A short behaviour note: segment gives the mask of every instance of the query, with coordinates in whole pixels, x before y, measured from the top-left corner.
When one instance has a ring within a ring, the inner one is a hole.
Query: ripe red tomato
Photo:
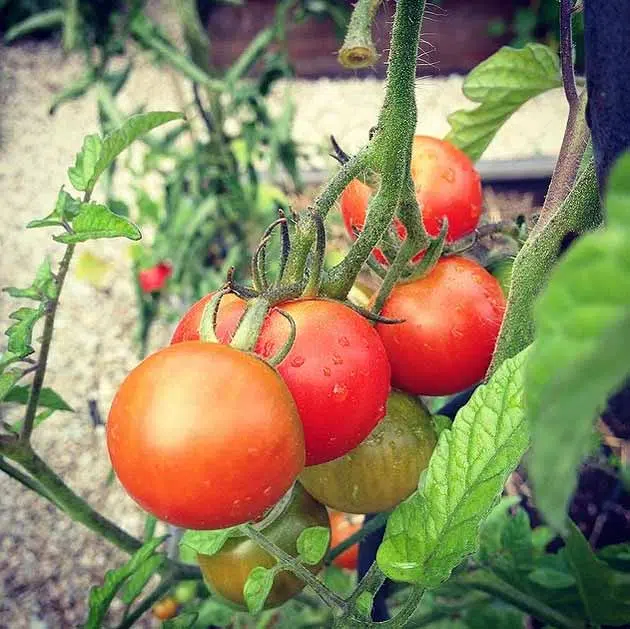
[[[177,609],[178,605],[176,600],[172,596],[168,596],[157,602],[152,608],[152,612],[155,617],[160,620],[167,620],[173,618],[177,613]]]
[[[392,391],[387,402],[387,414],[376,426],[369,436],[355,448],[342,457],[321,465],[312,466],[304,469],[299,478],[306,490],[319,501],[331,508],[348,513],[362,514],[385,511],[399,504],[416,490],[421,473],[426,469],[437,440],[434,426],[429,412],[419,400],[402,392]]]
[[[277,368],[295,400],[304,428],[306,451],[306,466],[323,463],[341,456],[359,444],[371,431],[385,413],[385,405],[390,387],[390,368],[384,348],[372,326],[359,314],[339,302],[321,299],[317,300],[299,300],[282,304],[281,308],[293,317],[297,330],[294,346]],[[266,320],[255,351],[264,358],[272,357],[288,339],[290,327],[286,319],[277,312],[272,312]],[[224,306],[219,313],[216,332],[220,341],[229,343],[246,304],[237,298]],[[192,331],[195,305],[184,317],[177,328]]]
[[[163,261],[150,268],[141,270],[138,274],[138,278],[142,291],[146,293],[157,292],[163,289],[164,286],[172,274],[172,266],[169,262]]]
[[[198,554],[197,559],[206,582],[214,593],[241,607],[245,606],[243,588],[251,570],[258,566],[270,568],[277,563],[276,559],[248,537],[231,537],[217,554],[211,555]],[[290,555],[297,556],[297,540],[302,531],[308,528],[317,526],[331,528],[325,507],[316,501],[296,483],[292,497],[285,511],[277,519],[264,529],[264,534],[268,539]],[[289,571],[281,571],[275,577],[273,586],[264,608],[277,607],[297,594],[305,587],[305,583]],[[305,566],[315,575],[322,567],[322,563],[312,566]]]
[[[421,207],[424,225],[429,234],[435,236],[439,233],[443,218],[447,216],[449,223],[447,237],[447,242],[452,242],[474,231],[479,221],[482,207],[482,195],[480,178],[471,161],[463,152],[448,142],[435,138],[417,135],[414,139],[411,167],[412,178],[415,185],[417,199]],[[370,187],[355,178],[341,195],[341,208],[345,226],[350,236],[355,239],[354,230],[362,231],[365,221],[367,205],[372,193]],[[400,239],[407,235],[404,226],[396,219],[395,226]],[[386,262],[382,252],[375,250],[375,255],[379,261]]]
[[[377,330],[385,346],[391,365],[393,386],[415,395],[448,395],[466,389],[482,379],[488,369],[505,309],[505,298],[497,280],[475,261],[455,256],[441,259],[430,273],[423,279],[397,285],[385,303],[381,313],[384,317],[405,319],[404,324],[377,324]]]
[[[213,292],[205,296],[194,304],[185,314],[178,324],[174,332],[171,340],[171,344],[179,343],[183,341],[199,340],[199,329],[206,304],[211,300],[215,293]],[[245,303],[239,297],[232,293],[227,293],[221,300],[218,313],[218,320],[221,320],[226,307],[233,302]]]
[[[224,345],[191,341],[161,349],[140,363],[124,380],[113,401],[107,424],[107,443],[113,468],[125,489],[143,508],[165,522],[191,529],[214,529],[228,527],[258,518],[286,493],[303,467],[304,459],[303,432],[295,404],[286,386],[275,370],[255,356]]]
[[[351,515],[337,511],[330,511],[331,537],[331,548],[333,548],[361,529],[363,520],[362,516]],[[359,544],[356,543],[335,558],[332,563],[339,567],[351,570],[356,570],[358,562]]]

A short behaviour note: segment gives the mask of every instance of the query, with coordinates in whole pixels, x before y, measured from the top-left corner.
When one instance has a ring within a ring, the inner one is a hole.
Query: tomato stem
[[[30,391],[24,420],[20,436],[20,442],[28,443],[32,433],[39,400],[43,386],[49,352],[54,330],[54,323],[60,296],[74,251],[75,245],[71,244],[67,247],[54,281],[56,286],[54,298],[47,303],[44,328],[37,366]]]
[[[268,298],[264,296],[260,296],[255,298],[249,302],[236,331],[230,345],[235,348],[245,351],[253,351],[255,347],[271,304]]]
[[[367,522],[357,531],[333,548],[329,550],[324,559],[325,565],[330,565],[334,559],[356,543],[358,543],[367,536],[381,527],[386,523],[391,511],[387,511],[379,514]]]
[[[295,341],[297,330],[295,321],[291,315],[279,309],[277,311],[279,314],[287,319],[290,325],[290,333],[288,338],[279,351],[273,356],[268,358],[267,361],[271,366],[276,367],[284,360],[290,351]]]
[[[206,305],[202,314],[201,321],[199,327],[199,336],[202,341],[218,343],[219,341],[216,335],[217,315],[220,307],[220,303],[224,296],[230,292],[230,288],[222,288],[215,294]]]
[[[319,214],[315,213],[310,213],[315,224],[316,239],[315,242],[315,251],[309,269],[309,278],[306,287],[302,296],[305,298],[314,298],[318,295],[321,286],[324,264],[326,241],[326,234],[323,220]]]
[[[350,69],[358,69],[372,66],[376,63],[378,56],[372,37],[372,25],[378,8],[383,0],[358,0],[353,11],[343,45],[338,54],[339,63],[343,66]]]
[[[367,168],[381,175],[380,185],[376,194],[370,199],[364,228],[347,255],[341,262],[330,270],[323,288],[324,293],[334,298],[344,298],[348,293],[362,267],[389,227],[397,211],[409,233],[388,273],[391,286],[399,278],[411,257],[428,245],[429,238],[424,227],[415,194],[410,171],[412,148],[417,116],[417,109],[415,97],[415,82],[420,30],[424,12],[424,1],[412,0],[401,0],[397,4],[391,42],[386,93],[376,129],[367,149]]]

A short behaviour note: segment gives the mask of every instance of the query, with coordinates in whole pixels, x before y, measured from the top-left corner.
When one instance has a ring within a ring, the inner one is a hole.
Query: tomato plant
[[[467,155],[449,142],[432,137],[416,135],[413,142],[411,172],[418,204],[422,209],[422,219],[428,234],[435,236],[439,233],[444,218],[448,219],[447,242],[452,242],[474,231],[480,219],[482,207],[482,195],[480,178],[472,162]],[[347,232],[353,238],[364,229],[368,203],[374,191],[369,186],[355,178],[341,194],[341,211]],[[406,229],[400,220],[395,220],[397,235],[403,240],[406,236]],[[375,250],[376,257],[381,263],[386,260],[381,250]]]
[[[430,414],[420,401],[404,393],[392,391],[388,398],[386,415],[376,426],[367,438],[344,456],[324,464],[305,468],[300,477],[300,481],[311,495],[331,508],[348,513],[362,514],[384,511],[392,508],[405,499],[416,489],[421,472],[425,470],[437,441]]]
[[[327,300],[299,300],[280,304],[280,308],[292,317],[296,326],[296,338],[291,350],[277,368],[295,400],[304,429],[306,449],[306,465],[318,464],[340,457],[361,442],[370,432],[385,413],[385,404],[390,386],[390,368],[382,343],[373,329],[365,319],[344,304]],[[256,352],[264,358],[269,358],[278,351],[289,335],[289,323],[278,313],[273,311],[266,321],[256,345]],[[218,317],[217,336],[221,340],[228,343],[245,308],[244,301],[233,299],[222,307]],[[173,337],[173,343],[182,338],[190,338],[195,334],[190,330],[201,317],[199,301],[181,320]]]
[[[476,161],[514,110],[536,94],[563,86],[569,107],[566,131],[547,196],[537,219],[505,227],[505,221],[475,229],[477,241],[499,231],[523,244],[513,262],[507,305],[498,281],[474,260],[452,255],[469,244],[450,242],[479,218],[474,207],[467,226],[461,210],[436,234],[446,210],[434,210],[461,182],[442,141],[422,139],[424,155],[417,159],[415,82],[424,0],[397,0],[384,104],[366,145],[350,157],[334,146],[342,166],[308,208],[299,214],[281,211],[262,235],[243,279],[239,246],[233,270],[223,269],[226,283],[184,317],[171,344],[140,363],[122,383],[112,405],[106,431],[113,467],[130,495],[148,511],[142,538],[130,534],[75,493],[40,455],[33,433],[52,413],[72,409],[45,381],[60,296],[77,246],[86,240],[118,236],[138,241],[142,234],[118,204],[94,202],[96,184],[130,143],[157,126],[182,117],[172,112],[139,113],[117,127],[115,106],[106,95],[113,79],[102,58],[78,87],[98,83],[101,112],[112,133],[88,136],[67,174],[74,192],[61,186],[52,212],[29,223],[29,228],[54,228],[54,241],[66,249],[55,268],[45,259],[30,286],[6,289],[11,297],[30,301],[12,312],[0,365],[0,400],[11,405],[0,424],[0,470],[131,556],[90,592],[86,629],[110,625],[109,609],[116,596],[126,608],[118,629],[128,628],[182,583],[206,580],[229,601],[246,604],[249,615],[225,605],[201,587],[183,597],[174,627],[368,627],[385,618],[390,629],[453,622],[460,628],[538,625],[567,629],[628,624],[628,514],[624,482],[628,420],[622,413],[628,389],[630,342],[630,155],[629,92],[620,78],[627,67],[630,6],[620,0],[560,1],[560,52],[541,45],[500,49],[465,78],[464,93],[476,106],[450,115],[447,141]],[[197,106],[235,92],[253,108],[267,78],[241,81],[268,47],[284,37],[283,23],[303,10],[290,0],[280,2],[278,19],[246,49],[224,80],[207,70],[208,46],[194,0],[181,4],[192,58],[188,59],[134,10],[119,25],[192,79]],[[194,179],[200,187],[244,192],[230,206],[185,204],[191,211],[170,236],[218,227],[208,217],[225,216],[235,237],[245,239],[249,208],[257,186],[249,145],[246,162],[231,186],[211,169]],[[287,493],[300,476],[316,497],[349,510],[376,510],[346,543],[362,540],[358,575],[329,566],[320,578],[316,566],[334,561],[324,506],[299,488]],[[326,222],[338,198],[358,177],[375,187],[359,234],[346,253],[326,263]],[[378,1],[357,0],[339,59],[359,66],[377,57],[370,30]],[[572,64],[572,19],[579,10],[585,11],[587,90],[576,83]],[[469,387],[447,403],[449,418],[429,416],[416,395],[447,395]],[[44,16],[46,24],[62,21],[65,35],[80,21],[74,1]],[[377,289],[365,308],[348,305],[366,272]],[[219,118],[203,117],[210,136],[228,140],[221,109],[209,108]],[[157,314],[162,292],[141,292],[148,313]],[[212,255],[229,255],[232,241],[224,231]],[[594,471],[607,478],[604,493],[587,484]],[[286,134],[268,141],[287,155]],[[371,259],[377,246],[387,255],[386,266]],[[528,451],[526,480],[515,471]],[[217,286],[216,275],[208,275],[203,292]],[[293,595],[294,600],[278,609],[263,611]],[[168,525],[169,536],[162,536],[158,518]],[[177,251],[197,252],[182,240]],[[510,496],[500,499],[510,478]],[[595,448],[595,432],[606,446]]]
[[[331,539],[331,545],[333,548],[341,543],[360,530],[362,523],[362,518],[337,511],[330,511]],[[357,542],[337,556],[333,561],[334,564],[347,570],[356,570],[358,561],[359,546]]]
[[[292,484],[304,464],[304,444],[302,430],[293,399],[277,373],[257,358],[227,346],[193,341],[170,346],[151,355],[136,367],[123,382],[112,404],[107,424],[107,443],[113,468],[128,493],[144,508],[166,522],[193,529],[229,527],[258,517],[277,502]]]
[[[393,385],[414,395],[445,395],[458,392],[480,381],[484,376],[489,366],[505,308],[505,299],[498,281],[475,261],[454,256],[441,259],[425,278],[396,285],[380,313],[392,319],[404,319],[403,323],[389,325],[379,324],[377,329],[386,348],[391,365]]]
[[[258,566],[270,568],[276,564],[276,559],[247,536],[230,537],[220,551],[212,555],[199,554],[197,558],[207,585],[214,593],[235,604],[244,607],[245,603],[243,592],[244,585],[251,571]],[[297,556],[297,539],[304,530],[310,527],[330,527],[328,514],[325,508],[296,484],[290,501],[282,514],[265,529],[265,536],[273,543],[291,556]],[[266,607],[277,607],[297,594],[305,587],[305,583],[289,571],[282,571],[275,575],[273,587],[266,602]],[[321,562],[309,567],[312,573],[317,573],[323,566]]]

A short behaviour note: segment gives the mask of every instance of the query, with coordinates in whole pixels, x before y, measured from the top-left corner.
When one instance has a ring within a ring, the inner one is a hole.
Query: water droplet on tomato
[[[240,505],[241,501],[237,499],[233,501],[232,505],[234,508],[238,508]]]
[[[342,401],[346,399],[348,394],[348,389],[345,385],[337,383],[333,388],[333,394],[338,401]]]
[[[333,364],[338,365],[339,365],[343,364],[343,360],[341,356],[337,353],[333,353],[333,357],[332,358]]]
[[[331,372],[330,368],[324,366],[323,371],[324,376],[331,376]]]
[[[455,338],[462,338],[464,335],[462,331],[456,328],[453,328],[451,331],[451,335]]]
[[[269,496],[271,494],[272,488],[273,487],[269,486],[264,489],[263,493],[265,496]]]
[[[350,343],[347,337],[343,336],[340,336],[338,340],[339,344],[344,347],[348,347],[350,344]]]
[[[298,356],[293,357],[290,364],[294,367],[297,368],[303,365],[305,361],[304,357],[298,355]]]
[[[377,412],[378,416],[379,420],[380,419],[385,416],[386,412],[386,407],[387,406],[384,405],[380,406]]]

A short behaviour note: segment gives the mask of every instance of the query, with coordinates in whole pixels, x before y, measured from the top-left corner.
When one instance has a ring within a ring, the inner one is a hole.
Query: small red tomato
[[[140,271],[138,275],[138,279],[143,292],[146,293],[158,292],[163,289],[167,281],[171,276],[173,271],[172,266],[169,262],[163,261],[154,266]]]
[[[178,605],[176,600],[172,596],[168,596],[157,602],[152,608],[152,612],[155,617],[160,620],[168,620],[174,617],[177,613],[177,609]]]
[[[331,525],[331,548],[337,546],[362,528],[363,516],[351,515],[337,511],[331,510],[329,513]],[[332,562],[339,567],[351,570],[355,570],[358,564],[359,544],[356,543],[335,558]]]
[[[412,153],[411,171],[418,202],[421,208],[424,224],[428,233],[433,236],[438,235],[444,217],[448,218],[447,242],[453,242],[474,231],[479,221],[482,207],[482,194],[480,178],[471,161],[462,151],[446,141],[426,136],[415,136]],[[347,187],[341,195],[341,209],[346,229],[351,237],[355,238],[355,230],[362,231],[365,221],[368,202],[372,194],[371,188],[355,179]],[[398,236],[403,240],[407,231],[399,221],[395,219],[394,223]],[[374,255],[381,262],[386,262],[381,250],[375,249]],[[417,261],[422,255],[418,255],[413,260]]]
[[[107,423],[107,445],[113,469],[126,491],[143,508],[165,522],[185,528],[207,530],[234,526],[260,517],[288,491],[305,464],[303,431],[294,400],[278,373],[256,356],[221,344],[190,341],[169,346],[152,354],[131,371],[121,385],[113,401]]]
[[[414,395],[449,395],[463,390],[482,380],[489,366],[505,309],[505,298],[499,283],[492,275],[476,262],[462,257],[449,257],[441,259],[430,273],[422,279],[400,284],[393,289],[381,312],[382,316],[393,319],[404,319],[402,324],[378,324],[376,328],[385,346],[391,365],[393,386]]]

